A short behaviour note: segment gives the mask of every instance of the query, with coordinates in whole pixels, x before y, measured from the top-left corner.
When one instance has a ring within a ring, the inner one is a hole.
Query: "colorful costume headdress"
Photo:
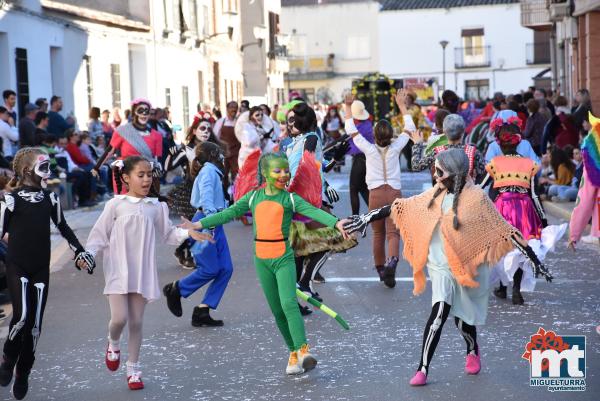
[[[521,135],[509,132],[501,132],[503,127],[511,125],[515,126],[519,129],[519,133],[522,129],[522,121],[518,118],[517,113],[511,110],[503,110],[497,114],[497,116],[490,123],[490,130],[495,133],[497,143],[501,145],[516,145],[522,140]]]
[[[583,162],[589,179],[593,186],[600,187],[600,118],[594,117],[590,111],[589,116],[589,121],[592,126],[592,128],[584,140],[582,146]]]

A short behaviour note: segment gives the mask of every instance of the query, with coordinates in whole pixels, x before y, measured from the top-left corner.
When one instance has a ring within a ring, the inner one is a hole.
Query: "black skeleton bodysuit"
[[[50,219],[56,225],[62,235],[77,254],[83,253],[84,249],[65,220],[58,197],[55,193],[39,188],[23,186],[5,195],[0,201],[0,238],[8,232],[7,273],[7,283],[13,307],[13,315],[9,328],[9,333],[3,349],[5,359],[16,362],[17,372],[28,374],[33,364],[35,351],[40,334],[48,291],[51,246],[50,235]]]

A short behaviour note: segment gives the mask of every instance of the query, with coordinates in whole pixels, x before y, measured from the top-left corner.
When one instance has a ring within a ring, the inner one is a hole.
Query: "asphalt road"
[[[594,331],[600,322],[600,248],[585,244],[574,254],[567,250],[564,240],[546,262],[557,278],[554,283],[539,282],[535,293],[525,294],[526,304],[520,307],[491,297],[487,325],[477,328],[483,368],[478,376],[464,374],[465,343],[449,318],[431,366],[428,386],[414,389],[407,384],[417,368],[424,326],[430,311],[430,290],[418,298],[412,295],[411,273],[405,261],[397,268],[400,279],[395,289],[386,289],[375,279],[368,237],[349,253],[332,256],[322,271],[328,282],[317,287],[326,304],[343,315],[352,328],[347,333],[334,321],[318,311],[306,319],[306,331],[319,365],[313,372],[290,378],[284,372],[288,355],[260,289],[252,263],[251,229],[236,222],[226,227],[235,267],[229,287],[215,317],[224,319],[226,326],[219,328],[195,328],[190,325],[192,309],[202,299],[199,293],[184,301],[184,317],[177,318],[170,314],[163,300],[147,305],[141,359],[145,389],[134,393],[127,388],[124,367],[114,373],[107,370],[103,362],[110,311],[102,291],[104,283],[101,265],[93,276],[76,271],[66,255],[57,262],[58,271],[52,274],[44,325],[27,400],[114,400],[370,400],[520,400],[537,398],[547,400],[600,400],[600,338]],[[529,363],[521,357],[526,344],[540,326],[561,335],[587,335],[587,390],[583,392],[550,392],[544,387],[529,387]],[[173,258],[173,247],[158,244],[159,277],[163,284],[186,275]],[[335,211],[340,216],[348,215],[347,175],[337,174],[331,180],[343,196]],[[404,174],[404,196],[420,192],[427,179],[426,174]],[[98,212],[89,212],[89,224],[77,229],[77,234],[84,240]],[[0,400],[12,399],[9,388],[0,388]]]

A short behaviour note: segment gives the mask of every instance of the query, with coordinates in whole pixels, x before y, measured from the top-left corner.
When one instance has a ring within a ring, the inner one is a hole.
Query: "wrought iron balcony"
[[[526,62],[528,65],[543,64],[548,64],[551,62],[550,49],[550,42],[542,42],[540,43],[526,43]]]
[[[533,28],[551,25],[549,7],[551,1],[547,0],[521,0],[521,25],[528,28]]]
[[[305,56],[289,56],[289,80],[309,80],[330,78],[334,76],[334,54],[329,54],[327,55]]]
[[[491,46],[460,47],[455,48],[455,68],[459,69],[466,68],[489,67],[491,64]]]

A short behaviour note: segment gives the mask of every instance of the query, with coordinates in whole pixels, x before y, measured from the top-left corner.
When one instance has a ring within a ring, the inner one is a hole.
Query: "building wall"
[[[416,77],[436,77],[441,84],[443,80],[443,53],[439,42],[446,39],[449,43],[446,49],[446,87],[455,91],[461,96],[465,96],[465,80],[489,79],[490,93],[498,91],[513,93],[525,89],[532,84],[532,77],[548,66],[527,66],[526,61],[526,43],[533,43],[533,32],[520,25],[520,4],[505,5],[464,7],[445,9],[434,9],[387,11],[379,13],[380,71],[393,78]],[[491,66],[487,68],[455,69],[455,47],[463,47],[461,30],[471,28],[484,28],[485,45],[491,45]]]
[[[113,101],[111,79],[111,64],[119,64],[120,70],[121,108],[126,110],[134,97],[146,97],[157,107],[167,106],[165,89],[170,88],[172,122],[185,128],[194,116],[198,102],[214,103],[213,62],[218,62],[220,67],[220,105],[223,109],[227,99],[241,97],[242,61],[239,49],[241,42],[240,17],[216,12],[217,32],[227,32],[228,25],[235,27],[231,41],[226,35],[217,36],[202,46],[194,43],[203,36],[203,5],[211,4],[206,0],[198,1],[198,34],[181,44],[179,31],[175,31],[172,1],[167,2],[167,20],[171,33],[164,35],[165,21],[163,2],[159,0],[146,1],[152,29],[148,32],[127,30],[88,21],[77,20],[73,15],[52,13],[41,8],[39,1],[29,0],[27,13],[5,6],[5,11],[0,11],[0,56],[9,62],[0,64],[0,89],[16,88],[15,48],[26,48],[28,57],[29,97],[31,102],[40,97],[62,96],[64,101],[63,115],[72,114],[77,118],[80,129],[84,129],[88,118],[88,82],[84,55],[91,59],[92,95],[92,106],[113,110]],[[187,107],[184,111],[184,87],[187,87],[188,96]],[[215,32],[212,20],[208,18],[210,25],[208,34]],[[139,4],[138,0],[131,0],[130,4]],[[199,72],[204,81],[200,84]]]
[[[593,11],[584,14],[578,17],[579,27],[579,36],[578,40],[579,50],[579,56],[576,67],[578,71],[577,78],[577,89],[585,88],[589,90],[591,97],[593,110],[597,113],[600,109],[600,49],[597,45],[600,41],[600,11]]]
[[[290,57],[319,56],[334,54],[334,70],[336,77],[331,79],[313,83],[313,87],[317,90],[321,84],[333,90],[338,100],[341,100],[342,90],[351,88],[352,79],[360,77],[369,72],[377,71],[379,66],[379,48],[377,24],[377,17],[380,5],[372,0],[359,3],[322,4],[313,6],[282,7],[281,24],[285,32],[291,35]],[[291,88],[296,88],[308,85],[308,83],[290,81]]]

